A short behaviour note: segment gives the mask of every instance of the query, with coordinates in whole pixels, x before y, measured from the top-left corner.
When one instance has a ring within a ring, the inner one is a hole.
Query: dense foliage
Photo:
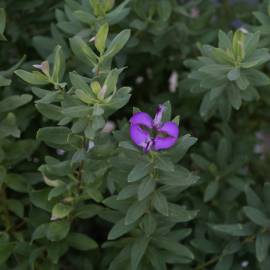
[[[27,270],[98,270],[211,270],[268,270],[270,265],[270,110],[270,52],[270,1],[254,0],[31,0],[0,0],[0,196],[0,269]],[[178,124],[180,133],[174,132],[173,142],[162,148],[157,148],[157,140],[165,142],[170,130],[164,128],[168,122],[174,129]],[[140,124],[130,120],[133,115],[141,115]],[[153,120],[156,108],[162,108]],[[130,135],[132,125],[137,131]]]

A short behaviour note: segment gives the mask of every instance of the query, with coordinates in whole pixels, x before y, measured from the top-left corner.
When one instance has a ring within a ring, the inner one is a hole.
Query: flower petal
[[[178,125],[174,122],[166,122],[157,130],[160,132],[162,132],[168,134],[169,136],[176,137],[176,139],[179,135],[179,129]]]
[[[148,114],[144,112],[138,112],[134,114],[130,119],[131,126],[132,125],[143,125],[149,128],[152,128],[152,124],[153,122],[152,117]]]
[[[165,106],[163,105],[159,105],[156,111],[155,117],[153,123],[153,125],[157,128],[161,126],[162,122],[161,123],[163,113],[165,110]]]
[[[167,134],[165,135],[169,135],[166,137],[156,136],[156,138],[154,140],[154,149],[157,151],[163,149],[167,149],[173,146],[177,141],[179,134],[179,128],[177,124],[173,122],[167,122],[159,128],[158,131]]]
[[[143,150],[148,150],[149,146],[149,142],[151,142],[152,141],[150,136],[149,132],[146,131],[141,128],[140,125],[137,125],[131,124],[130,129],[130,136],[133,142],[137,145],[143,148],[145,149]]]

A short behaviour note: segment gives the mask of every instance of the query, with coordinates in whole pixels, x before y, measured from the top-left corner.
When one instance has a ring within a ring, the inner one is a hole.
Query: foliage
[[[0,0],[0,40],[1,44],[0,99],[0,269],[27,270],[46,269],[173,270],[213,270],[268,269],[270,262],[270,184],[268,179],[270,158],[269,111],[269,43],[269,1],[243,0],[157,0],[35,0]],[[167,138],[161,123],[172,123],[179,125],[180,135],[176,144],[165,150],[155,151],[154,146],[146,151],[134,144],[130,136],[130,118],[137,113],[146,112],[152,115],[158,105],[165,109],[161,119],[152,125],[152,131],[144,126],[141,131],[155,137]]]

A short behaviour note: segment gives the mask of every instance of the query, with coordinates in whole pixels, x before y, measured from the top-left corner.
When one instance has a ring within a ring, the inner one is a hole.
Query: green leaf
[[[246,39],[245,44],[245,56],[248,57],[253,54],[253,53],[258,46],[259,45],[260,33],[261,32],[257,32],[253,34],[249,34]]]
[[[231,270],[232,268],[231,269],[233,262],[233,255],[228,255],[226,256],[221,256],[218,261],[218,262],[215,267],[214,270]]]
[[[17,192],[21,192],[23,193],[27,192],[29,187],[26,180],[22,175],[13,173],[9,173],[11,174],[7,174],[4,180],[5,184],[11,189]]]
[[[7,171],[5,167],[0,165],[0,186],[4,181],[4,180],[7,174]]]
[[[32,96],[27,94],[24,94],[20,96],[18,95],[14,95],[6,98],[0,101],[0,113],[7,112],[14,110],[28,103],[32,100]]]
[[[60,121],[63,117],[63,115],[61,113],[61,107],[51,104],[41,103],[37,103],[36,106],[37,110],[43,115],[47,118],[51,120]]]
[[[42,224],[38,226],[34,231],[32,235],[31,242],[33,242],[33,241],[38,239],[45,238],[46,236],[47,228],[48,224]]]
[[[165,185],[179,187],[187,187],[191,185],[192,185],[198,181],[199,177],[195,175],[183,167],[179,166],[177,166],[174,172],[165,172],[161,173],[159,178],[158,181],[159,182]]]
[[[97,215],[102,209],[102,207],[98,205],[92,204],[94,205],[84,205],[80,207],[76,210],[76,217],[78,217],[82,219],[88,219]]]
[[[28,72],[20,69],[14,72],[14,73],[18,76],[23,80],[32,85],[45,85],[50,83],[49,79],[44,75],[40,72],[36,71],[30,72]]]
[[[185,207],[177,205],[178,204],[168,203],[168,215],[171,221],[172,220],[178,223],[183,222],[187,222],[193,219],[197,216],[198,212],[197,210],[187,210]]]
[[[263,208],[264,206],[263,202],[262,201],[259,197],[253,190],[250,186],[246,185],[244,189],[246,197],[247,202],[249,206],[252,206],[256,208]]]
[[[189,134],[187,134],[181,137],[181,138],[174,147],[170,150],[168,154],[171,160],[175,163],[176,163],[182,159],[190,148],[192,146],[197,142],[197,138],[193,137]]]
[[[229,101],[233,108],[236,108],[234,109],[239,110],[241,106],[242,102],[241,94],[239,89],[231,85],[232,86],[227,89],[228,93]]]
[[[163,158],[159,156],[157,160],[156,159],[154,167],[163,171],[168,172],[173,172],[174,170],[174,165],[172,161],[167,158]]]
[[[146,176],[150,171],[150,164],[146,162],[141,162],[136,165],[135,166],[131,171],[128,176],[128,182],[134,182],[139,180]]]
[[[104,56],[105,60],[107,58],[111,58],[115,55],[124,47],[128,40],[129,40],[131,31],[129,30],[124,30],[118,34],[112,41],[106,51]]]
[[[5,36],[4,37],[4,33],[6,25],[6,14],[4,8],[0,8],[0,39],[1,41],[5,41],[7,40]]]
[[[125,219],[125,225],[128,225],[135,222],[136,221],[144,214],[148,207],[148,200],[143,200],[138,202],[134,202],[128,209]]]
[[[245,55],[244,40],[245,42],[245,35],[241,30],[237,30],[234,34],[233,37],[232,50],[234,55],[236,59],[240,60],[240,61],[244,59]]]
[[[224,31],[219,30],[218,36],[219,42],[218,47],[224,49],[230,49],[231,47],[231,40],[226,33],[222,32]]]
[[[221,169],[227,166],[229,159],[231,154],[232,146],[230,142],[227,138],[221,138],[218,146],[217,157],[217,159],[219,166]]]
[[[123,188],[119,193],[117,197],[117,200],[124,200],[134,196],[137,194],[138,187],[135,183],[134,185],[129,185]]]
[[[108,36],[109,26],[107,23],[104,23],[99,29],[95,38],[95,45],[100,54],[103,54],[104,50],[105,50],[107,37]]]
[[[54,242],[63,240],[68,235],[70,228],[70,224],[68,221],[64,220],[57,220],[59,221],[54,221],[49,224],[47,228],[46,236],[49,240]]]
[[[94,97],[93,93],[92,93],[91,89],[87,83],[83,76],[81,76],[78,74],[74,72],[70,72],[69,75],[70,80],[72,84],[72,85],[75,89],[79,89],[83,91],[87,94],[88,94],[92,97]]]
[[[108,235],[108,240],[114,240],[124,235],[130,231],[135,227],[136,223],[131,223],[133,224],[126,225],[125,220],[126,219],[121,219],[116,223],[115,223],[113,227],[111,229]]]
[[[222,224],[220,225],[211,225],[211,226],[214,230],[228,234],[234,236],[248,236],[252,234],[254,230],[254,227],[249,224]]]
[[[149,213],[145,215],[144,215],[142,223],[143,227],[143,229],[145,233],[148,237],[152,235],[155,231],[157,227],[157,223],[155,218],[153,214]]]
[[[38,208],[40,208],[49,212],[51,212],[52,206],[52,201],[51,203],[48,199],[48,195],[51,189],[50,188],[46,188],[46,189],[36,191],[32,191],[30,194],[30,200],[32,204]]]
[[[216,99],[220,97],[224,92],[225,85],[221,85],[223,86],[212,88],[210,91],[209,98],[211,101]]]
[[[208,171],[211,165],[211,162],[202,156],[197,154],[192,154],[190,155],[192,160],[195,164],[196,165],[201,169],[207,171]]]
[[[58,186],[54,188],[51,189],[48,195],[48,201],[52,200],[52,199],[57,197],[60,196],[65,193],[67,189],[66,185],[61,185],[59,186]]]
[[[95,22],[96,19],[95,16],[94,16],[88,12],[81,10],[76,10],[74,13],[74,14],[78,20],[84,23],[88,24],[92,26]]]
[[[64,145],[68,143],[68,138],[71,133],[69,128],[65,127],[46,127],[38,130],[37,135],[37,139],[50,143],[62,145]]]
[[[163,21],[167,21],[170,17],[172,12],[172,6],[170,2],[171,1],[163,0],[162,0],[157,2],[157,10],[160,17]]]
[[[154,242],[159,248],[168,250],[169,251],[181,257],[186,258],[192,260],[194,259],[194,255],[193,254],[188,248],[183,245],[178,243],[173,240],[163,237],[159,237],[152,240],[154,241]]]
[[[162,193],[157,191],[158,192],[155,192],[152,203],[155,209],[160,213],[165,216],[168,216],[169,214],[169,208],[168,203],[166,198]]]
[[[268,252],[270,245],[270,238],[269,234],[265,233],[261,233],[259,232],[256,237],[255,247],[256,251],[256,255],[257,259],[259,262],[263,262],[269,253]]]
[[[23,218],[24,214],[24,206],[22,202],[18,200],[13,199],[9,199],[8,201],[7,199],[7,205],[8,209],[17,215],[18,217]]]
[[[9,86],[10,85],[12,81],[11,80],[4,77],[5,76],[0,75],[0,87],[5,86]]]
[[[162,253],[157,249],[155,249],[149,246],[148,249],[148,257],[152,266],[153,266],[153,269],[158,270],[167,270],[167,268],[164,256],[162,256]]]
[[[69,205],[61,203],[59,203],[55,205],[52,210],[52,215],[51,220],[61,219],[69,215],[73,209],[73,207]]]
[[[79,59],[86,64],[92,67],[95,67],[97,64],[98,57],[96,55],[93,51],[81,38],[77,37],[74,37],[70,39],[70,42],[71,48],[73,52],[78,58]]]
[[[236,81],[236,85],[242,90],[246,90],[247,88],[250,84],[249,80],[248,79],[245,75],[246,74],[241,74],[241,75]],[[231,89],[230,87],[229,89]]]
[[[62,49],[60,45],[56,46],[54,53],[54,63],[52,77],[53,82],[57,83],[61,82],[62,79],[65,71],[65,57]]]
[[[105,97],[110,95],[111,94],[116,92],[117,88],[117,84],[119,76],[123,70],[124,69],[119,69],[115,68],[109,72],[104,83],[104,86],[102,87],[106,87],[106,91],[104,95]]]
[[[141,183],[138,188],[138,200],[140,201],[144,199],[155,190],[156,184],[154,180],[150,177],[151,178],[147,178],[143,179]]]
[[[204,193],[204,202],[208,202],[212,200],[216,195],[219,189],[219,181],[211,181],[207,186]]]
[[[131,248],[131,269],[133,270],[137,270],[140,263],[145,253],[150,240],[150,238],[143,237],[139,237],[141,238],[136,239]]]
[[[96,103],[96,99],[93,98],[89,93],[85,93],[83,90],[79,89],[78,88],[75,92],[76,96],[83,102],[87,104],[90,104],[91,105]]]
[[[101,192],[96,188],[92,187],[86,187],[85,192],[86,190],[87,195],[96,202],[101,202],[103,200],[103,196]]]
[[[201,251],[204,253],[209,254],[215,254],[220,252],[220,250],[218,246],[215,242],[202,238],[196,238],[192,240],[191,241],[192,246]]]
[[[256,86],[264,86],[269,85],[270,81],[270,78],[264,73],[255,69],[250,69],[245,71],[245,75],[247,76],[249,80],[251,85]]]
[[[11,255],[15,246],[14,243],[8,242],[1,242],[0,245],[0,265],[3,265],[8,259]]]
[[[248,206],[247,206],[243,208],[244,212],[249,219],[255,224],[257,225],[262,226],[270,227],[270,219],[262,212],[254,207]]]
[[[67,238],[67,241],[70,246],[78,250],[83,251],[92,250],[97,248],[98,246],[98,244],[91,238],[84,234],[78,233],[70,233]]]
[[[225,64],[234,64],[234,60],[231,54],[231,53],[220,48],[214,48],[212,52],[214,58],[218,63]]]
[[[235,68],[230,71],[229,72],[227,75],[227,77],[230,81],[234,81],[238,79],[240,76],[240,70],[239,68]]]

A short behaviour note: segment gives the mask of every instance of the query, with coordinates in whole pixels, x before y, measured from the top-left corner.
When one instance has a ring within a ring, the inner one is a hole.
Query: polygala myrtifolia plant
[[[269,113],[270,96],[269,87],[269,1],[243,0],[123,0],[0,0],[0,220],[0,270],[246,270],[268,270],[270,263],[270,185],[268,180],[270,156]]]
[[[192,80],[191,87],[191,92],[196,93],[204,93],[200,108],[200,113],[202,117],[209,118],[218,112],[225,121],[230,118],[232,108],[239,110],[243,101],[249,102],[259,98],[258,87],[269,85],[270,81],[268,76],[261,72],[258,68],[270,60],[270,55],[267,48],[260,48],[259,43],[260,33],[247,33],[245,29],[240,29],[233,33],[226,34],[222,31],[219,31],[218,41],[219,41],[217,48],[207,45],[205,45],[200,48],[202,55],[196,60],[190,60],[186,61],[186,65],[192,68],[192,72],[188,76]]]
[[[171,230],[176,224],[186,222],[195,218],[197,212],[175,202],[179,199],[180,193],[196,182],[198,178],[183,167],[176,164],[196,140],[188,135],[181,138],[176,146],[179,134],[178,124],[179,117],[170,122],[171,109],[169,103],[159,106],[154,120],[146,113],[136,112],[130,120],[130,137],[142,150],[131,143],[126,131],[127,125],[115,134],[114,138],[102,131],[109,116],[128,102],[131,90],[127,87],[117,88],[118,78],[123,69],[110,68],[111,60],[127,42],[130,33],[127,29],[120,33],[107,45],[108,25],[104,24],[99,29],[95,38],[94,47],[76,36],[70,40],[71,47],[77,58],[87,64],[92,71],[92,77],[86,77],[74,72],[69,73],[70,84],[63,80],[65,71],[65,57],[60,46],[56,46],[51,63],[47,60],[33,66],[38,70],[31,72],[17,69],[16,74],[31,85],[50,85],[47,89],[35,87],[31,89],[37,97],[36,108],[45,118],[56,122],[57,126],[50,126],[39,129],[37,139],[56,149],[63,151],[64,158],[58,159],[52,156],[46,156],[44,165],[39,168],[48,187],[32,189],[30,198],[34,206],[50,213],[50,218],[40,220],[32,235],[31,241],[38,246],[38,253],[35,259],[47,260],[47,257],[55,263],[71,246],[80,250],[92,250],[98,247],[96,242],[85,234],[83,229],[75,229],[80,219],[89,219],[96,215],[114,224],[108,235],[109,240],[118,240],[104,243],[102,247],[109,249],[103,262],[105,268],[116,269],[130,265],[130,269],[138,269],[140,264],[144,269],[166,267],[166,263],[190,263],[194,258],[192,251],[178,242],[189,235],[191,231],[178,225],[180,230]],[[57,248],[51,251],[52,241]],[[47,250],[47,256],[41,256]],[[173,145],[173,149],[166,151],[158,151],[170,149]]]

